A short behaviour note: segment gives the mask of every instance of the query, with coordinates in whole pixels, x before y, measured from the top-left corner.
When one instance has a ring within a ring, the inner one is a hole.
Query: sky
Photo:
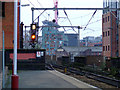
[[[92,16],[95,11],[96,10],[66,10],[66,12],[69,18],[69,20],[67,19],[65,14],[63,10],[59,11],[58,20],[58,24],[61,26],[71,26],[70,22],[68,21],[70,20],[73,26],[79,26],[83,28],[81,29],[80,30],[80,39],[87,36],[94,36],[96,37],[102,35],[102,11],[98,10],[96,12],[94,16],[88,24],[88,22]],[[32,21],[32,14],[31,7],[38,8],[53,8],[54,6],[54,0],[21,0],[21,5],[27,4],[31,4],[29,5],[31,6],[21,7],[21,22],[23,22],[25,26],[30,26],[30,25]],[[103,6],[103,0],[58,0],[58,8],[102,8]],[[46,10],[40,17],[40,21],[39,25],[42,26],[42,21],[47,20],[48,20],[52,21],[54,18],[54,14],[55,14],[53,10]],[[74,31],[70,28],[65,28],[65,33],[74,33],[78,32],[78,29],[74,29],[76,30]],[[42,11],[43,13],[43,10],[34,12],[34,19],[37,18],[38,14],[39,16]],[[60,31],[64,31],[64,29],[60,28],[59,29]],[[85,30],[84,29],[87,24],[87,26]],[[41,32],[39,32],[39,35],[41,35]],[[64,18],[59,18],[61,17],[66,17]],[[30,28],[26,29],[29,30],[29,29]]]

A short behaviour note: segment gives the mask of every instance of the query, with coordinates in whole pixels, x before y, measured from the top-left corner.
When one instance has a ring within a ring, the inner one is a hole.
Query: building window
[[[108,37],[110,35],[108,30]]]
[[[104,22],[104,17],[103,19],[103,24]]]
[[[103,38],[105,35],[104,34],[106,33],[103,32]]]
[[[2,2],[2,17],[5,17],[5,2]]]
[[[109,15],[108,17],[108,22],[109,20]]]
[[[117,39],[117,44],[119,44],[119,41]]]
[[[110,50],[110,46],[108,44],[108,52]]]
[[[106,52],[107,50],[107,45],[106,47]]]
[[[104,50],[104,45],[103,47],[103,52]]]
[[[107,30],[106,32],[106,37],[107,35]]]
[[[107,21],[107,16],[106,18],[106,23]]]

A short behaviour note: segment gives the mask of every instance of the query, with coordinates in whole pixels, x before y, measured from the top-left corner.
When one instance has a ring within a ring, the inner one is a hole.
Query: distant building
[[[64,50],[68,53],[73,54],[73,56],[98,56],[102,55],[102,47],[63,47]]]
[[[94,42],[94,36],[88,36],[86,37],[85,37],[82,39],[86,42]]]
[[[65,56],[69,56],[69,52],[68,54],[66,50],[65,52],[65,49],[63,47],[59,47],[56,52],[56,56],[57,58],[60,57]]]
[[[56,53],[57,48],[59,48],[61,46],[67,46],[68,39],[67,38],[64,34],[64,32],[62,32],[58,31],[58,28],[54,27],[43,27],[42,30],[42,48],[45,49],[46,49],[46,54],[49,55],[55,55]],[[43,20],[43,24],[45,24],[42,26],[55,26],[59,27],[60,26],[50,21],[45,20],[44,22]]]
[[[78,40],[79,34],[65,34],[68,38],[68,45],[66,46],[78,46]]]
[[[87,47],[96,46],[102,46],[102,35],[97,37],[91,36],[84,37],[81,41],[80,39],[80,46],[89,46]]]
[[[97,43],[102,42],[102,34],[101,36],[95,37],[94,42]]]

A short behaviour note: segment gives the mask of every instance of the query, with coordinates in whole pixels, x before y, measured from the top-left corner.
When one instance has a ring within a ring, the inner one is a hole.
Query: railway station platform
[[[39,71],[41,70],[37,71],[21,71],[18,73],[19,77],[19,88],[66,88],[64,89],[69,88],[87,88],[87,89],[89,88],[91,90],[99,90],[99,88],[93,86],[83,82],[72,77],[66,75],[55,70],[49,70],[41,71],[43,70]],[[11,88],[11,84],[9,83],[8,87],[5,88]]]

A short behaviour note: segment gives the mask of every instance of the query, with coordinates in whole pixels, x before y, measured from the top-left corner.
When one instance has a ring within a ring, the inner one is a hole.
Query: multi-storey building
[[[64,34],[67,36],[68,40],[68,45],[66,46],[78,46],[79,43],[77,42],[79,42],[78,37],[79,39],[79,34]]]
[[[80,46],[89,46],[87,47],[96,46],[102,46],[102,35],[97,37],[91,36],[84,37],[81,41],[80,39]]]
[[[109,10],[109,8],[118,8],[118,2],[114,0],[104,0],[103,4],[103,8],[108,8],[108,10],[103,10],[102,21],[102,33],[103,49],[103,56],[108,57],[116,57],[120,56],[119,45],[119,35],[118,30],[119,32],[118,26],[119,22],[118,24],[118,17],[117,19],[118,15],[118,12],[115,10]]]
[[[43,27],[42,30],[42,48],[45,49],[46,49],[46,54],[49,55],[55,55],[55,53],[58,47],[59,48],[61,46],[66,46],[67,44],[67,40],[68,42],[66,35],[65,37],[64,32],[62,32],[58,31],[58,28],[54,27],[51,26],[56,26],[59,27],[59,25],[58,25],[53,22],[45,20],[44,22],[43,20],[43,24],[45,24],[42,26],[49,26],[51,27]]]

